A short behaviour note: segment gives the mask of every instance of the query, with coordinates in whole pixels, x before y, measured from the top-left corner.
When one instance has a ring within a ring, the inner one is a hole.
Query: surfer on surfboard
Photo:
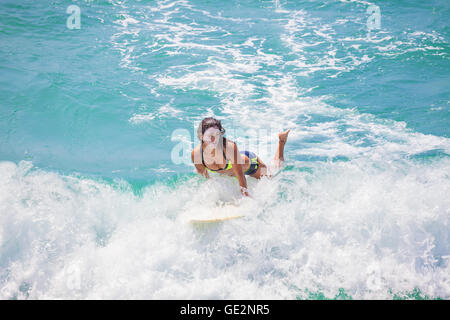
[[[248,196],[247,183],[245,174],[258,179],[264,176],[272,176],[267,167],[257,155],[249,151],[239,151],[237,146],[233,141],[229,140],[224,137],[225,129],[221,126],[221,121],[211,117],[202,120],[198,128],[197,135],[201,143],[192,150],[191,158],[198,173],[209,179],[209,171],[236,177],[239,183],[243,195]],[[279,141],[274,160],[274,167],[280,167],[284,160],[284,149],[290,129],[278,134]]]

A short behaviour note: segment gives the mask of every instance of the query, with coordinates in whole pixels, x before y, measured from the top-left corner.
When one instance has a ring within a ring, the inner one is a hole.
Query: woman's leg
[[[274,159],[274,167],[276,168],[280,168],[284,161],[284,147],[286,143],[290,130],[285,131],[278,134],[279,140],[279,141],[276,153]],[[266,176],[271,177],[272,175],[270,171],[267,166],[263,163],[259,157],[258,158],[258,162],[259,164],[258,169],[254,174],[250,175],[255,178],[259,179],[263,176]]]
[[[287,130],[287,131],[279,133],[278,135],[279,139],[279,141],[276,153],[274,159],[274,164],[276,168],[278,168],[283,164],[284,160],[284,147],[286,143],[290,130]]]
[[[266,165],[262,162],[260,158],[259,157],[257,158],[258,164],[258,168],[256,172],[249,176],[256,178],[256,179],[260,179],[262,176],[266,176],[271,177],[271,174]]]

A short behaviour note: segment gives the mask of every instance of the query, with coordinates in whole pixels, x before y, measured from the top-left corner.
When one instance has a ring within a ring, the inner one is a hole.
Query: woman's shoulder
[[[195,146],[192,152],[199,152],[200,150],[201,144],[199,144]]]
[[[201,159],[201,144],[197,144],[199,145],[195,146],[191,153],[191,158],[194,162],[194,159]]]
[[[225,137],[224,136],[225,143],[227,147],[230,146],[234,146],[232,147],[236,146],[236,143],[233,141]]]
[[[228,139],[225,140],[225,144],[226,154],[228,159],[234,158],[234,156],[238,149],[236,143]]]

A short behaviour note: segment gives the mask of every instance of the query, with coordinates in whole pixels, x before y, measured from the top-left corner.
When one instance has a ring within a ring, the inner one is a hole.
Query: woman
[[[198,137],[201,142],[200,145],[196,146],[192,152],[191,157],[198,173],[209,179],[208,171],[215,172],[236,177],[240,185],[242,194],[248,196],[247,184],[245,174],[260,180],[261,176],[271,176],[266,165],[262,162],[260,158],[252,152],[246,151],[239,152],[237,145],[224,137],[225,130],[222,126],[220,121],[211,117],[209,117],[202,120],[198,128],[197,133]],[[284,160],[284,147],[290,130],[278,134],[279,140],[277,151],[274,158],[275,165],[279,167]]]

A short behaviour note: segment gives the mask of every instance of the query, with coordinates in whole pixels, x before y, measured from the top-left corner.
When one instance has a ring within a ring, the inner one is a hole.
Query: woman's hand
[[[245,187],[241,187],[241,193],[245,196],[250,197],[248,191],[249,190]]]

